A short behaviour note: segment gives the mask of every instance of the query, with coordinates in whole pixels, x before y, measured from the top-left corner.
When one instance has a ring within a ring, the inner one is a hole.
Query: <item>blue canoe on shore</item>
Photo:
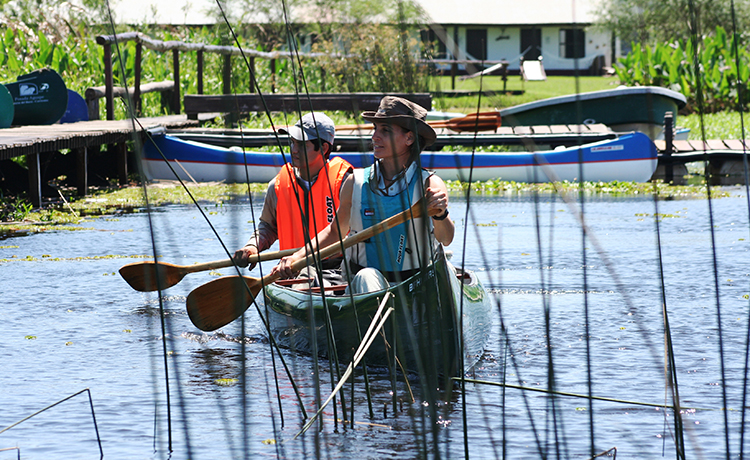
[[[651,139],[639,132],[633,132],[616,138],[575,147],[535,152],[481,152],[474,155],[470,152],[456,152],[426,151],[421,154],[422,167],[435,171],[442,179],[468,181],[471,173],[471,181],[501,180],[521,182],[586,181],[623,181],[644,182],[649,181],[657,167],[657,151]],[[148,180],[174,180],[178,177],[185,181],[208,182],[218,181],[231,182],[267,182],[277,174],[288,155],[268,152],[249,151],[243,152],[237,148],[224,148],[196,142],[182,140],[165,134],[152,133],[151,139],[144,142],[144,171]],[[372,153],[338,152],[333,154],[344,158],[356,167],[365,167],[372,163]]]

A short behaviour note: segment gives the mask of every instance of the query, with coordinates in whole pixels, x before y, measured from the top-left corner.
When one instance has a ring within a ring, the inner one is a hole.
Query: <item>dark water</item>
[[[742,392],[747,353],[749,272],[747,260],[750,241],[747,199],[739,195],[713,201],[713,233],[706,199],[659,202],[661,245],[657,245],[654,202],[649,198],[592,198],[584,204],[586,223],[593,237],[584,241],[576,213],[558,198],[474,198],[465,222],[466,202],[454,197],[450,211],[457,223],[453,262],[478,271],[496,301],[491,342],[471,378],[540,389],[554,388],[561,392],[587,394],[590,379],[593,396],[629,401],[609,402],[469,383],[464,394],[438,406],[436,421],[420,399],[412,403],[405,383],[397,384],[397,413],[393,412],[390,377],[371,375],[374,416],[370,417],[360,372],[353,393],[356,428],[335,427],[332,405],[326,409],[323,423],[296,440],[292,439],[303,423],[295,394],[277,357],[275,364],[254,307],[245,316],[244,344],[240,320],[210,335],[193,327],[183,310],[187,293],[218,274],[191,274],[162,296],[167,340],[163,343],[157,295],[134,292],[116,273],[130,259],[102,257],[150,254],[152,238],[164,261],[187,264],[225,258],[221,244],[194,206],[170,206],[151,214],[152,228],[146,213],[99,219],[83,224],[92,231],[47,233],[7,239],[0,242],[2,289],[0,357],[0,430],[80,390],[89,388],[105,458],[371,458],[464,457],[466,448],[472,458],[583,458],[616,447],[618,458],[675,458],[673,411],[635,403],[667,404],[662,276],[681,402],[683,406],[684,440],[688,458],[739,458],[740,451]],[[17,447],[26,459],[97,458],[100,452],[87,393],[81,394],[0,434],[0,449]],[[308,414],[330,391],[329,363],[323,359],[316,379],[313,358],[283,352]],[[251,230],[249,204],[205,208],[220,238],[231,251],[243,243]],[[0,459],[16,458],[18,450],[0,451]],[[352,401],[352,388],[345,386],[347,409]],[[165,345],[169,386],[165,376]]]

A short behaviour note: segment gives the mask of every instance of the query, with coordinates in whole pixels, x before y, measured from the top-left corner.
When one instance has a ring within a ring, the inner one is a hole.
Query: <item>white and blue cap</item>
[[[335,127],[333,122],[326,114],[319,112],[313,112],[305,115],[293,126],[278,129],[278,133],[283,134],[287,134],[292,138],[299,141],[305,141],[319,139],[327,142],[333,144],[335,133]]]

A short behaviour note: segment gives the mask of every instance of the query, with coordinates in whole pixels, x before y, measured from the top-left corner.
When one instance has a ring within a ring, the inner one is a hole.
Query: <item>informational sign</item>
[[[19,76],[15,82],[6,83],[5,86],[13,99],[14,115],[12,124],[17,126],[28,125],[46,125],[58,122],[65,113],[68,105],[68,92],[65,84],[61,77],[52,69],[41,69],[25,75]]]

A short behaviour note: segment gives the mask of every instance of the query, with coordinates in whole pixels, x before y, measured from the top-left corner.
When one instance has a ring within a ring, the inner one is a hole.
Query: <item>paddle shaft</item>
[[[390,229],[414,218],[422,217],[422,200],[420,200],[409,209],[393,216],[360,232],[347,236],[343,241],[332,244],[318,251],[317,257],[324,259],[337,254],[341,252],[342,248],[346,249],[364,241],[374,236]],[[292,264],[292,270],[297,272],[309,264],[312,260],[315,254],[308,254],[306,257],[297,261]],[[273,283],[282,276],[278,273],[272,273],[263,277],[260,281],[263,286]],[[254,293],[254,297],[259,291]]]
[[[192,291],[187,298],[187,309],[188,315],[195,326],[204,331],[213,331],[228,324],[243,315],[246,310],[263,287],[274,282],[280,278],[280,273],[272,273],[260,279],[250,277],[230,276],[224,277],[208,282]],[[423,216],[424,205],[421,199],[409,209],[387,219],[360,232],[350,235],[342,241],[331,245],[319,251],[317,255],[321,258],[327,258],[411,219]],[[313,255],[309,255],[293,263],[293,270],[298,271],[308,264]]]
[[[225,259],[216,261],[202,263],[186,266],[181,266],[181,270],[186,274],[228,267],[235,265],[233,259]],[[248,261],[250,264],[258,262],[279,259],[291,255],[296,252],[299,248],[294,248],[281,251],[267,252],[263,252],[248,257]]]
[[[186,274],[234,266],[233,259],[224,259],[226,260],[215,261],[186,266],[159,262],[147,261],[128,264],[120,268],[119,272],[122,277],[133,289],[143,292],[149,292],[171,287],[179,283]],[[251,264],[260,261],[279,259],[297,252],[297,248],[280,251],[266,252],[251,256],[247,259]]]

